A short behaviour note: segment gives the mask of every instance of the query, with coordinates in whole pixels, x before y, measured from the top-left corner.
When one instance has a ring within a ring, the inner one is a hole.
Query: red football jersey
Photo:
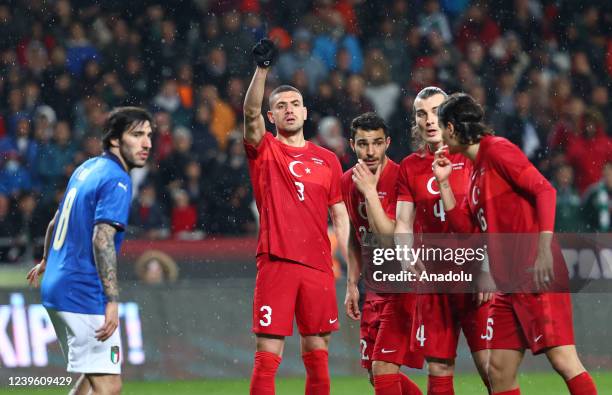
[[[245,142],[250,175],[256,202],[260,216],[260,228],[258,242],[257,255],[266,253],[281,258],[297,262],[322,271],[332,272],[331,247],[327,233],[328,215],[328,208],[333,205],[342,201],[340,182],[342,171],[338,158],[330,151],[307,141],[304,147],[292,147],[280,142],[271,133],[266,132],[257,148]]]
[[[403,159],[400,166],[400,172],[398,184],[398,201],[414,202],[416,212],[414,227],[414,233],[448,233],[450,225],[440,195],[439,187],[432,172],[433,154],[430,150],[426,150],[412,154]],[[452,164],[453,170],[450,177],[451,186],[458,202],[462,201],[466,192],[472,165],[469,160],[460,154],[453,154],[448,156]]]
[[[362,240],[366,233],[371,233],[367,215],[366,206],[364,197],[353,182],[352,178],[353,170],[350,169],[342,175],[342,195],[352,224],[355,230],[357,238],[361,244]],[[389,158],[380,175],[377,186],[378,195],[382,206],[388,217],[395,221],[395,214],[397,198],[396,187],[397,179],[399,171],[399,165]]]
[[[492,236],[498,245],[503,244],[504,258],[500,248],[489,249],[490,262],[493,275],[499,285],[508,284],[530,286],[533,275],[530,270],[535,259],[538,237],[534,235],[542,231],[552,231],[554,227],[554,217],[556,202],[556,191],[552,186],[535,168],[520,149],[505,138],[493,136],[487,136],[481,139],[478,153],[474,163],[467,196],[463,199],[463,203],[448,213],[453,223],[458,224],[461,229],[473,229],[474,223],[480,232],[494,234],[516,234],[516,236]],[[567,271],[558,245],[553,243],[553,252],[556,279],[562,281],[567,278]],[[523,259],[511,259],[518,255]],[[508,250],[516,253],[508,255]]]
[[[366,234],[372,233],[368,220],[366,206],[364,197],[355,185],[352,179],[353,170],[350,169],[342,175],[342,191],[343,199],[345,204],[358,241],[361,245]],[[389,158],[380,175],[377,186],[378,195],[383,209],[389,218],[395,221],[395,215],[397,198],[396,185],[400,166]],[[367,292],[367,301],[380,300],[384,298],[382,295],[371,292]],[[369,260],[364,257],[364,261]]]

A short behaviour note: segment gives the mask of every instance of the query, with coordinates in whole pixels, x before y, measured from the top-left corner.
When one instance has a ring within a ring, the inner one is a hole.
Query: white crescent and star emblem
[[[291,161],[288,167],[291,174],[297,178],[301,178],[304,174],[298,174],[296,167],[297,164],[302,164],[300,165],[304,166],[304,163],[301,161]],[[311,169],[305,166],[304,171],[307,175],[311,173]]]

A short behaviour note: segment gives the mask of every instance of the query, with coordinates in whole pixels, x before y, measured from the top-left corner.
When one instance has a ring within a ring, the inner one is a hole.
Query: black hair
[[[416,114],[416,109],[413,103],[413,111],[411,135],[413,148],[417,151],[424,148],[425,143],[422,138],[419,128],[414,119],[414,115]],[[415,100],[419,99],[423,100],[439,94],[443,96],[446,100],[448,97],[447,93],[439,87],[429,86],[424,88],[416,95]]]
[[[274,96],[280,93],[287,92],[291,91],[299,94],[303,97],[302,93],[296,88],[290,85],[280,85],[271,92],[269,96],[269,107],[272,108],[272,100]]]
[[[118,107],[112,110],[105,123],[103,131],[103,148],[106,150],[110,149],[112,139],[120,139],[124,132],[128,130],[137,123],[148,122],[153,126],[153,120],[151,114],[142,108],[128,106],[126,107]]]
[[[438,119],[440,124],[446,127],[450,122],[454,127],[454,129],[460,143],[464,145],[468,145],[478,143],[483,136],[493,134],[490,128],[483,122],[484,116],[484,111],[480,105],[469,95],[464,93],[456,93],[448,97],[448,99],[438,107]]]
[[[351,139],[354,140],[356,132],[359,129],[367,131],[382,129],[384,133],[385,137],[388,137],[388,127],[383,118],[374,112],[367,112],[358,116],[352,120],[350,128],[351,132]]]

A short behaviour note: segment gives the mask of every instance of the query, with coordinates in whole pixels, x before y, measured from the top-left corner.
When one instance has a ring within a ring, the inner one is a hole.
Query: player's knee
[[[110,395],[120,395],[122,390],[122,382],[120,378],[116,379],[118,380],[114,380],[109,384],[108,393]]]
[[[454,360],[428,360],[428,371],[430,375],[437,376],[452,376],[454,373]]]
[[[554,349],[547,352],[547,356],[554,370],[557,372],[566,380],[570,379],[581,373],[585,370],[575,351],[569,350],[554,350]]]
[[[395,374],[399,372],[399,366],[392,363],[381,361],[373,361],[372,368],[373,376],[377,376],[389,374]]]
[[[501,358],[497,358],[491,357],[488,364],[487,369],[487,375],[491,383],[501,383],[514,380],[514,375],[511,369],[505,364]]]

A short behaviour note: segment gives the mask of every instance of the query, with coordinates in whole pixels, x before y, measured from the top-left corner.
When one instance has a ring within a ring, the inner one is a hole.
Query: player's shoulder
[[[309,148],[308,150],[311,157],[310,159],[316,162],[322,160],[326,162],[331,165],[332,163],[336,163],[339,165],[340,163],[337,155],[328,149],[311,142],[308,142]]]
[[[516,145],[506,138],[492,135],[488,135],[483,137],[480,142],[480,147],[483,151],[489,155],[494,154],[504,155],[507,154],[518,154],[522,153],[521,149]]]
[[[348,183],[352,182],[353,167],[351,167],[342,174],[341,179],[342,183]]]
[[[399,166],[402,171],[407,171],[411,174],[417,173],[425,166],[426,168],[430,167],[433,160],[433,158],[430,158],[423,152],[418,151],[408,155],[401,161]]]

